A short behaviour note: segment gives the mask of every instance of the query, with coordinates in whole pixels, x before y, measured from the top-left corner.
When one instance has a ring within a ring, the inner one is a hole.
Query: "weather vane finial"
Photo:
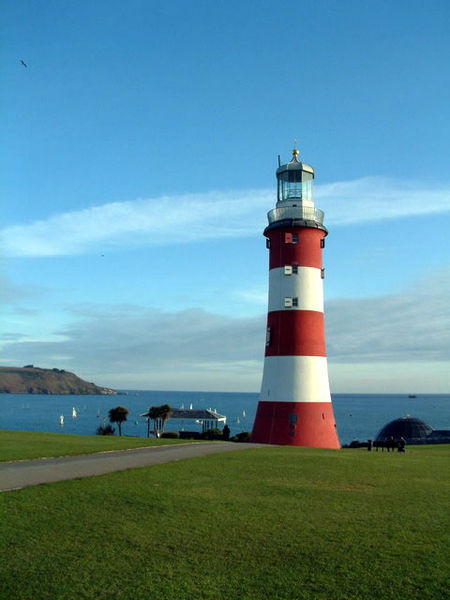
[[[294,141],[294,148],[292,152],[293,157],[295,157],[299,156],[299,150],[297,148],[297,138],[295,138]]]

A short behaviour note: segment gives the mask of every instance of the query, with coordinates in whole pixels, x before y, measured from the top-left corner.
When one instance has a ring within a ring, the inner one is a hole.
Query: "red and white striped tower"
[[[322,255],[327,230],[323,224],[324,213],[315,207],[313,199],[314,168],[299,160],[299,151],[294,148],[292,161],[277,168],[278,196],[276,207],[268,213],[269,224],[264,232],[270,252],[268,312],[264,369],[261,391],[252,434],[252,441],[264,443],[340,449],[329,386],[324,326],[323,269]]]

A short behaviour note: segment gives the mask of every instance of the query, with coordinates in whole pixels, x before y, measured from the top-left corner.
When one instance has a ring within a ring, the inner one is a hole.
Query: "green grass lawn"
[[[96,477],[34,487],[0,494],[1,544],[5,554],[0,564],[1,599],[47,599],[220,600],[297,600],[444,599],[448,592],[449,472],[450,446],[410,447],[405,454],[347,450],[335,451],[285,447],[253,449],[171,463]]]
[[[146,446],[160,445],[176,443],[186,443],[186,440],[145,438],[121,436],[100,436],[96,435],[86,436],[53,433],[25,432],[0,430],[0,461],[5,461],[54,457],[69,455],[88,454],[96,452],[131,449]]]

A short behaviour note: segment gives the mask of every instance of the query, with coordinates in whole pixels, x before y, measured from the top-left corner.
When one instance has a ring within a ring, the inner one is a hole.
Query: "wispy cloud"
[[[377,221],[413,216],[441,213],[450,211],[450,185],[438,185],[429,183],[425,185],[423,181],[404,181],[380,177],[368,177],[350,181],[339,182],[317,186],[316,191],[316,204],[325,211],[327,223],[334,225],[343,225]]]
[[[17,311],[20,302],[37,296],[42,293],[42,287],[34,285],[18,285],[13,283],[7,276],[0,272],[0,308],[7,306],[13,306],[15,311]],[[34,313],[35,311],[28,308],[22,310],[28,313]]]
[[[39,364],[43,366],[62,366],[104,385],[153,389],[257,390],[262,373],[266,316],[263,312],[252,318],[240,318],[215,315],[199,309],[170,313],[130,305],[121,307],[76,307],[77,322],[53,333],[62,337],[50,341],[33,341],[11,338],[4,344],[4,364]],[[332,300],[326,305],[326,324],[329,361],[335,371],[342,365],[358,370],[358,365],[371,364],[386,365],[414,363],[441,363],[450,359],[450,270],[440,270],[399,294],[352,300]],[[404,382],[407,389],[408,380],[405,374]]]
[[[262,205],[270,206],[270,193],[258,190],[242,192],[212,192],[194,195],[190,194],[173,197],[164,197],[112,203],[57,215],[26,225],[18,225],[6,228],[0,232],[1,247],[6,256],[50,256],[88,253],[94,249],[143,245],[164,245],[168,243],[182,243],[203,239],[247,236],[256,229],[251,217],[259,213],[260,227],[264,220],[264,209],[258,210]]]
[[[118,202],[91,207],[82,210],[55,215],[29,224],[9,226],[0,231],[0,251],[6,256],[48,256],[82,254],[116,247],[120,248],[141,245],[165,245],[170,238],[170,243],[182,243],[214,238],[244,237],[258,235],[265,224],[265,213],[274,206],[274,190],[246,190],[230,192],[221,191]],[[376,177],[368,177],[360,179],[316,186],[317,205],[326,212],[326,222],[330,225],[345,225],[411,216],[446,212],[450,210],[450,186],[425,186],[423,182],[406,182]],[[172,237],[175,229],[177,233],[176,240]]]

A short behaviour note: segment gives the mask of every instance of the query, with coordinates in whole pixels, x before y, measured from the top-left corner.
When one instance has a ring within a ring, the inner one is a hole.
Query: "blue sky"
[[[325,286],[327,341],[332,392],[449,392],[450,266],[448,235],[450,221],[449,126],[450,5],[445,1],[415,2],[260,2],[153,1],[6,1],[2,7],[1,50],[3,136],[1,141],[0,298],[2,313],[1,364],[66,368],[100,384],[121,388],[229,391],[258,391],[261,379],[267,302],[268,266],[263,234],[267,211],[274,207],[277,155],[287,162],[296,137],[302,157],[316,168],[315,203],[324,211],[329,232],[325,254]]]

